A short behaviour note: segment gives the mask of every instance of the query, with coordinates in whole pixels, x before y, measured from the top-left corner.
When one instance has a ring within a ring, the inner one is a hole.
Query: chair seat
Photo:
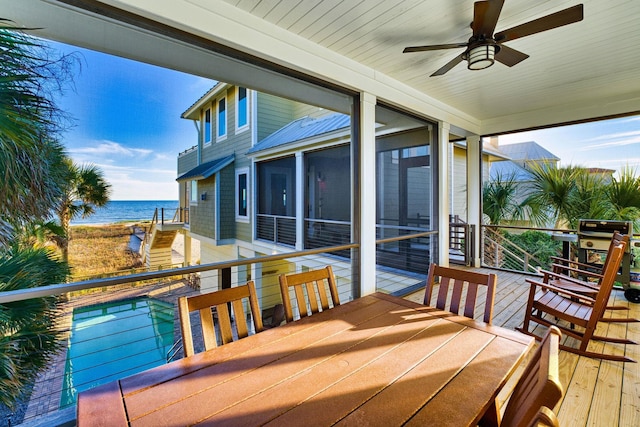
[[[591,315],[593,308],[589,305],[568,299],[561,295],[549,291],[544,293],[533,302],[533,309],[542,310],[550,315],[580,326],[585,327]]]
[[[567,280],[557,279],[549,280],[549,284],[569,291],[586,295],[590,296],[594,296],[598,293],[598,289],[594,289],[593,287],[583,285]]]

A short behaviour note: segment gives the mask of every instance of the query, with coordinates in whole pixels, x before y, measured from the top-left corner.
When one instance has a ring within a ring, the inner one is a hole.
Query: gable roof
[[[208,178],[230,164],[234,162],[236,156],[232,155],[226,157],[203,163],[188,171],[180,175],[175,181],[194,180],[199,180]]]
[[[524,161],[559,161],[559,158],[538,144],[534,141],[528,141],[519,143],[503,145],[499,145],[499,150],[506,155],[512,160],[517,161],[517,160]]]
[[[278,130],[265,138],[246,152],[250,154],[284,145],[325,134],[338,130],[350,127],[350,116],[340,113],[334,113],[318,118],[304,117],[293,121]]]

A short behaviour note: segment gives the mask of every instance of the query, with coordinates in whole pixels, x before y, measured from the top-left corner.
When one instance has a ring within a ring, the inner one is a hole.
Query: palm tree
[[[23,34],[6,20],[0,19],[0,292],[17,290],[64,282],[68,276],[67,264],[59,261],[46,247],[33,248],[27,240],[18,240],[16,232],[24,232],[33,223],[46,221],[62,196],[66,171],[63,160],[65,156],[57,134],[62,130],[63,114],[50,99],[51,91],[61,87],[68,63],[64,58],[52,61],[38,41]],[[40,369],[47,364],[58,347],[59,338],[56,326],[57,310],[57,297],[47,297],[0,304],[0,403],[11,407]]]
[[[34,380],[39,370],[46,366],[59,349],[61,336],[55,320],[59,317],[56,296],[45,298],[32,298],[27,300],[8,303],[0,303],[0,403],[11,408],[29,383]],[[50,250],[43,248],[27,248],[15,245],[0,254],[0,292],[17,290],[64,282],[69,273],[67,265],[59,261]]]
[[[624,167],[619,174],[619,178],[615,179],[609,184],[605,190],[606,195],[611,207],[610,218],[618,220],[630,220],[638,222],[640,218],[640,176],[636,176],[636,171],[630,167]],[[634,229],[638,229],[638,224],[634,224]]]
[[[584,168],[569,166],[558,168],[548,163],[544,163],[538,164],[534,163],[530,165],[529,170],[532,176],[532,182],[527,197],[524,202],[527,205],[544,207],[548,210],[550,218],[555,218],[555,228],[560,228],[564,225],[576,226],[575,208],[573,205],[577,200],[575,196],[578,183],[586,172]]]
[[[51,93],[60,88],[68,76],[73,57],[64,57],[52,60],[50,55],[38,41],[22,33],[8,21],[0,18],[0,248],[9,244],[15,228],[34,220],[46,219],[62,194],[62,171],[59,167],[65,154],[57,136],[64,128],[65,116],[52,100]]]
[[[483,212],[489,219],[490,224],[495,225],[501,224],[505,221],[512,220],[519,210],[516,198],[518,185],[513,176],[506,176],[498,175],[496,178],[484,183],[482,192]]]
[[[487,215],[491,224],[495,225],[504,224],[511,221],[517,221],[527,219],[537,225],[541,225],[546,223],[548,219],[545,210],[542,206],[526,200],[520,201],[520,196],[518,191],[521,184],[515,180],[515,175],[503,176],[499,174],[496,178],[486,182],[483,187],[483,214]]]
[[[100,169],[94,165],[77,165],[70,159],[66,159],[65,162],[68,172],[63,194],[56,209],[56,213],[63,231],[62,235],[55,240],[62,251],[62,257],[64,261],[68,261],[68,244],[70,236],[70,222],[74,219],[78,217],[86,218],[94,213],[96,208],[105,206],[109,201],[111,186],[105,179]]]

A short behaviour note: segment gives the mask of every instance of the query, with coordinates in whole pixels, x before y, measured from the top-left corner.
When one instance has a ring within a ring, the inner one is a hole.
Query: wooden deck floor
[[[557,411],[561,425],[574,427],[587,426],[640,426],[640,363],[622,363],[592,359],[561,351],[560,358],[560,374],[565,393]],[[526,276],[514,273],[485,269],[473,269],[477,271],[497,273],[498,285],[494,308],[493,323],[513,330],[521,325],[524,315],[524,310],[530,286],[524,281]],[[640,323],[601,323],[596,334],[609,336],[626,337],[640,343]],[[628,345],[592,343],[590,349],[607,353],[624,354],[640,362],[640,345]],[[625,299],[622,290],[613,290],[610,304],[629,306],[629,310],[610,311],[612,316],[621,317],[640,318],[640,304],[631,304]],[[406,297],[411,300],[422,302],[424,291]],[[506,399],[513,384],[509,384],[502,399]]]

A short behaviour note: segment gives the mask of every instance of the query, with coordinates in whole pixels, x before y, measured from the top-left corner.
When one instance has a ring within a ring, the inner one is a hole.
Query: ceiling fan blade
[[[473,36],[483,36],[486,38],[491,38],[497,24],[504,2],[504,0],[490,0],[488,1],[479,1],[474,4],[474,20],[472,24]]]
[[[417,52],[437,50],[457,48],[466,47],[468,43],[453,43],[451,44],[430,45],[422,46],[406,47],[403,51],[403,53]]]
[[[580,21],[583,19],[583,5],[579,4],[570,8],[548,15],[503,31],[496,33],[494,37],[497,43],[501,43],[534,34],[552,29]]]
[[[429,76],[431,77],[442,75],[444,74],[453,68],[463,60],[462,55],[457,55],[454,59],[450,61],[442,67]]]
[[[528,55],[504,45],[500,45],[500,51],[495,55],[495,59],[505,65],[511,67],[530,57]]]

